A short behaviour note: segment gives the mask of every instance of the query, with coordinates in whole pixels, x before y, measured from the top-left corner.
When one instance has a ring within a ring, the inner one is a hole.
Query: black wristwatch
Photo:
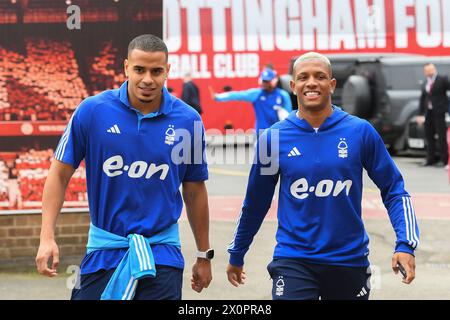
[[[208,250],[203,252],[201,251],[197,251],[197,258],[201,258],[209,260],[212,260],[214,257],[214,250],[212,249],[208,249]]]

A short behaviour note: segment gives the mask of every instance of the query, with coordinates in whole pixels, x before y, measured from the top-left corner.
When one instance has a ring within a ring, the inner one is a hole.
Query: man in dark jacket
[[[182,95],[181,99],[186,103],[192,107],[201,115],[202,113],[202,109],[200,105],[199,89],[198,88],[194,82],[193,82],[190,74],[186,74],[184,80],[182,91]]]
[[[448,143],[447,145],[445,114],[448,110],[449,101],[447,95],[447,90],[450,90],[450,84],[447,77],[439,75],[434,65],[429,63],[424,66],[424,73],[426,77],[424,84],[422,86],[422,92],[420,100],[419,113],[422,116],[418,118],[418,122],[425,122],[425,132],[427,143],[427,158],[423,165],[428,166],[435,165],[441,167],[447,166],[448,161]],[[436,133],[438,136],[438,149],[440,156],[440,160],[436,162],[436,147],[434,139]]]

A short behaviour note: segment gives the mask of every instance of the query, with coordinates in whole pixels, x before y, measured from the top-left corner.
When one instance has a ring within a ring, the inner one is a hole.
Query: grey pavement
[[[406,285],[401,282],[401,276],[392,272],[390,262],[394,248],[395,236],[387,215],[385,219],[365,219],[365,224],[370,240],[370,258],[373,273],[371,299],[450,299],[450,241],[447,237],[450,233],[450,211],[448,216],[440,219],[419,218],[418,222],[421,232],[421,247],[416,253],[416,278],[411,285]],[[188,222],[183,219],[180,223],[180,233],[182,241],[182,248],[186,263],[184,275],[183,298],[196,300],[217,299],[245,300],[249,299],[264,300],[271,299],[271,281],[265,267],[271,260],[275,243],[275,232],[278,223],[274,220],[265,220],[254,240],[245,260],[245,268],[247,275],[246,284],[236,288],[228,283],[225,272],[228,259],[226,248],[236,227],[234,221],[211,221],[210,228],[211,245],[216,249],[216,256],[213,263],[213,280],[210,286],[199,294],[190,289],[191,267],[194,261],[195,244]],[[66,284],[71,282],[73,275],[65,273],[65,269],[61,269],[59,277],[51,279],[40,276],[32,271],[28,273],[0,273],[0,299],[68,299],[71,293]],[[412,193],[430,193],[450,196],[450,187],[445,169],[439,168],[421,168],[417,165],[423,160],[419,158],[397,157],[395,161],[404,176],[407,190]],[[249,164],[237,165],[223,165],[215,164],[210,166],[211,170],[210,179],[207,184],[210,196],[243,196],[246,186]],[[368,190],[375,188],[372,182],[365,176],[365,186]]]

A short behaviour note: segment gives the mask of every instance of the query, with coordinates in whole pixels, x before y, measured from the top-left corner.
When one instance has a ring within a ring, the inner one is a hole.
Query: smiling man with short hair
[[[297,96],[299,108],[297,112],[292,112],[287,119],[272,126],[261,137],[257,146],[256,158],[250,173],[246,195],[234,237],[228,249],[230,256],[227,272],[229,282],[236,287],[245,282],[244,257],[271,204],[275,188],[279,179],[277,244],[274,251],[273,261],[267,267],[273,282],[272,299],[348,299],[367,300],[370,292],[369,241],[362,219],[361,206],[363,189],[362,176],[364,168],[381,191],[381,195],[397,237],[391,266],[396,274],[400,263],[406,271],[405,283],[411,283],[415,276],[415,264],[414,251],[419,243],[419,232],[410,196],[405,190],[402,176],[388,153],[380,136],[368,122],[347,113],[332,104],[331,95],[336,86],[329,61],[325,56],[312,52],[298,58],[293,71],[292,90]],[[278,169],[274,174],[265,174],[268,163],[260,151],[260,145],[269,146],[268,154],[277,161]]]

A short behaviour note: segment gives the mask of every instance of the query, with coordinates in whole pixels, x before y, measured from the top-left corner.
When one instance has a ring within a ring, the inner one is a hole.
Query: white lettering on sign
[[[417,41],[420,46],[426,48],[432,48],[441,45],[443,39],[441,29],[441,16],[440,9],[441,11],[440,1],[432,0],[417,0],[416,3],[416,11],[417,13],[421,12],[426,14],[417,14],[417,22],[416,20],[417,28]]]
[[[66,125],[39,125],[38,128],[39,131],[42,132],[63,132],[65,129]]]
[[[398,0],[394,2],[395,20],[395,30],[396,44],[398,48],[408,48],[408,30],[415,26],[415,21],[413,17],[407,15],[407,7],[414,5],[414,0]]]
[[[212,21],[215,21],[212,26],[213,27],[212,31],[214,36],[213,49],[216,52],[226,51],[227,47],[226,46],[227,39],[226,36],[225,9],[230,7],[230,0],[223,0],[219,1],[215,0],[206,0],[206,6],[212,9]]]
[[[256,54],[218,54],[214,56],[214,73],[216,78],[237,78],[254,77],[258,76],[259,72],[259,56]]]
[[[353,26],[353,18],[352,14],[349,0],[342,0],[338,2],[334,1],[331,12],[331,26],[330,47],[333,51],[342,48],[350,50],[356,48],[355,34]]]
[[[234,52],[256,51],[269,52],[276,50],[284,51],[309,50],[351,50],[380,49],[391,50],[408,48],[412,45],[419,48],[450,47],[450,0],[392,0],[388,7],[386,0],[220,0],[164,0],[164,38],[171,53],[175,53],[183,49],[184,52],[197,53],[208,51],[229,53]],[[417,43],[411,44],[412,38]]]
[[[209,71],[209,67],[210,63],[206,54],[183,54],[179,55],[175,54],[169,54],[168,61],[171,66],[169,77],[171,79],[178,79],[183,78],[186,73],[190,73],[193,78],[200,79],[207,79],[211,78],[211,72]]]
[[[277,45],[278,49],[285,51],[300,50],[301,46],[300,27],[300,7],[298,1],[290,0],[279,0],[275,8],[275,42]]]
[[[217,78],[240,78],[257,77],[259,74],[259,55],[255,53],[226,53],[224,54],[216,54],[212,56],[209,56],[205,54],[180,54],[182,55],[172,54],[169,55],[169,63],[171,64],[170,79],[182,79],[186,73],[190,73],[194,79],[210,79],[213,75]]]
[[[358,49],[369,48],[386,48],[386,28],[385,7],[384,0],[374,0],[373,6],[369,6],[367,0],[355,1],[356,34]]]
[[[443,29],[444,33],[443,46],[446,47],[450,47],[450,0],[442,0],[442,10],[441,10],[443,17],[442,22],[443,20]]]
[[[325,50],[329,48],[329,28],[327,8],[327,0],[319,0],[315,1],[311,0],[301,1],[301,16],[305,18],[301,19],[302,22],[302,38],[303,40],[301,49],[306,50],[314,50],[312,49]]]

